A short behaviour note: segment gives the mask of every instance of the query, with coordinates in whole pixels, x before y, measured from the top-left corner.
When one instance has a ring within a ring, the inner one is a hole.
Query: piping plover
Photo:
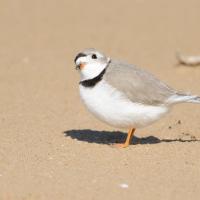
[[[191,103],[200,103],[200,97],[177,91],[162,82],[151,74],[140,68],[134,65],[127,64],[123,62],[111,59],[95,49],[86,49],[76,55],[74,62],[75,62],[77,68],[80,72],[80,81],[79,86],[81,98],[88,109],[92,113],[101,120],[114,127],[125,128],[129,129],[125,143],[117,145],[121,147],[126,147],[129,145],[134,133],[135,129],[147,126],[158,120],[170,110],[172,106],[178,103],[188,102]]]

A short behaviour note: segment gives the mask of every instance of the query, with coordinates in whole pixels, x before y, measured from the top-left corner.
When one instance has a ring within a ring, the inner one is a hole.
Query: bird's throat
[[[79,84],[80,84],[85,87],[91,87],[91,88],[95,86],[95,85],[101,81],[105,73],[107,68],[105,68],[99,75],[91,79],[84,80],[79,82]]]

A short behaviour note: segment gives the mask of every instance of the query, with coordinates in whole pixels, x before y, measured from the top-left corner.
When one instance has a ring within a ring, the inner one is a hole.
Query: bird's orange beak
[[[84,68],[85,64],[83,63],[82,62],[79,66],[80,69],[82,70]]]

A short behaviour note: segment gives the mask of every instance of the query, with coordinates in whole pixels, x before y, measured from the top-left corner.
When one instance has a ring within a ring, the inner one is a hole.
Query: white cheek
[[[91,79],[99,75],[103,70],[106,66],[106,64],[98,63],[87,63],[81,71],[81,80]]]
[[[87,56],[83,57],[81,57],[77,59],[76,64],[77,65],[83,64],[85,66],[80,70],[81,80],[82,81],[87,79],[91,79],[97,76],[104,70],[107,65],[107,63],[99,63],[98,60],[91,59],[91,57]]]

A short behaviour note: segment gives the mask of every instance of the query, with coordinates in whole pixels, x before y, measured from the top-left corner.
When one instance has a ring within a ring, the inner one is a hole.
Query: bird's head
[[[99,75],[107,66],[110,61],[110,58],[106,57],[103,53],[101,53],[95,49],[86,49],[81,52],[78,53],[74,60],[74,61],[76,65],[76,69],[79,69],[81,76],[81,81],[94,78],[95,77]]]

